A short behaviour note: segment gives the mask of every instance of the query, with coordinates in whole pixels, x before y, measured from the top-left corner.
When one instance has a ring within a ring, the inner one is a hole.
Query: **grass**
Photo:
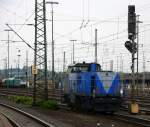
[[[32,97],[24,96],[19,96],[13,95],[15,96],[9,96],[8,99],[14,102],[19,104],[23,104],[28,106],[32,106],[33,102],[33,101]],[[44,109],[51,109],[55,110],[58,109],[58,105],[56,101],[52,100],[40,100],[42,101],[38,101],[36,104],[36,106],[40,107]]]
[[[58,109],[58,105],[56,101],[51,100],[47,100],[45,101],[41,101],[37,102],[37,105],[42,108],[47,109],[51,109],[55,110]]]
[[[32,101],[33,103],[32,98],[33,97],[23,96],[17,96],[13,95],[15,96],[9,96],[8,99],[12,101],[20,104],[24,104],[30,106],[32,106]]]

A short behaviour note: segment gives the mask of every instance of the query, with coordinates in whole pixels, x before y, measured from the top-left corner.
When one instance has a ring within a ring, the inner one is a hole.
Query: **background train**
[[[84,63],[78,63],[68,67],[68,77],[64,87],[65,94],[64,95],[64,100],[69,106],[74,107],[78,109],[91,110],[102,111],[109,112],[113,112],[118,110],[122,101],[122,96],[123,92],[121,88],[120,79],[120,78],[119,74],[111,71],[102,71],[100,65],[96,63],[88,63],[82,62]]]
[[[26,82],[21,80],[22,79],[9,78],[5,78],[7,79],[0,80],[0,87],[14,88],[23,88],[27,87],[27,86]]]

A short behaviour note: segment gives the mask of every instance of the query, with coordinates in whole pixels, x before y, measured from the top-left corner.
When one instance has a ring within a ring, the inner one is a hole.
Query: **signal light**
[[[129,5],[128,8],[128,12],[130,13],[134,13],[135,11],[135,5]]]
[[[136,35],[135,37],[136,33],[136,19],[135,6],[133,5],[129,5],[128,8],[128,39],[132,40],[134,38],[135,39]]]
[[[133,44],[131,41],[127,41],[125,42],[125,46],[130,52],[131,53],[136,53],[137,51],[137,45],[134,41]]]
[[[132,43],[130,41],[126,41],[125,43],[125,47],[132,53]]]

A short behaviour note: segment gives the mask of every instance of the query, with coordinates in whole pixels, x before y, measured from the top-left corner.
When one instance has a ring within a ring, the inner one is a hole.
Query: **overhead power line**
[[[21,37],[9,24],[6,24],[10,30],[11,30],[24,42],[27,46],[33,50],[35,49]]]

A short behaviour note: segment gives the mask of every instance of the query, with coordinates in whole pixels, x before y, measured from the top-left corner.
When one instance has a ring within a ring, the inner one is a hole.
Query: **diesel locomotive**
[[[67,104],[73,108],[81,109],[86,110],[91,110],[109,112],[114,112],[118,110],[120,106],[122,98],[122,91],[120,81],[120,77],[118,73],[110,71],[103,71],[101,68],[100,64],[94,63],[88,63],[82,62],[84,63],[77,63],[68,67],[68,71],[67,82],[65,83],[64,90],[65,94],[64,95],[64,100]]]

